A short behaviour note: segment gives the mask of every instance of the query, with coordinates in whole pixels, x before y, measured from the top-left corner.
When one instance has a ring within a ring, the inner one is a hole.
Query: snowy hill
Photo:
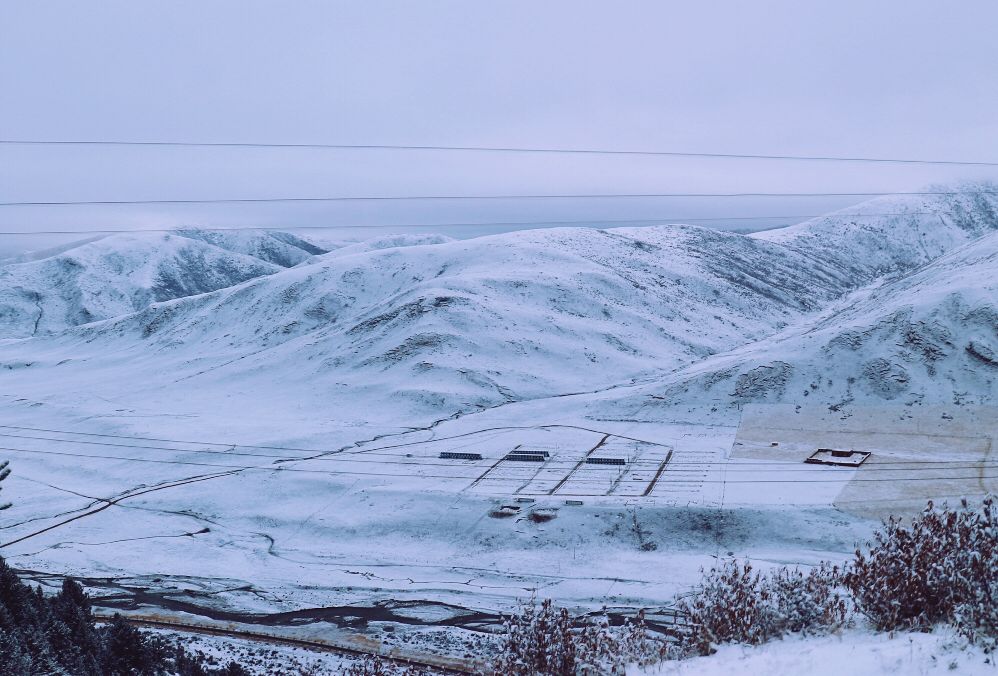
[[[327,250],[287,232],[269,231],[232,231],[184,229],[175,233],[181,236],[202,241],[228,251],[253,257],[285,268],[292,267],[307,261],[313,256],[325,254]]]
[[[853,286],[853,280],[831,274],[814,274],[807,257],[764,241],[687,226],[614,230],[568,229],[521,232],[458,242],[377,250],[350,256],[336,256],[213,293],[156,305],[118,320],[91,325],[74,333],[100,352],[110,347],[148,354],[151,350],[171,359],[170,373],[190,375],[210,370],[212,378],[270,375],[325,383],[325,387],[377,388],[382,396],[407,399],[422,409],[452,412],[512,400],[604,387],[649,370],[675,367],[767,335],[828,303]]]
[[[400,234],[378,237],[342,246],[326,254],[326,258],[332,258],[379,250],[383,249],[425,245],[430,244],[438,244],[455,241],[452,237],[438,234]]]
[[[958,259],[985,250],[972,247],[945,255],[998,227],[998,194],[954,197],[948,195],[881,199],[791,228],[747,236],[682,225],[600,230],[573,228],[525,231],[461,241],[438,237],[384,238],[309,259],[311,264],[273,272],[272,264],[216,248],[203,239],[256,251],[243,240],[172,238],[148,264],[115,271],[125,289],[99,317],[143,305],[148,298],[177,297],[120,317],[3,349],[0,358],[41,367],[86,355],[88,379],[111,353],[115,368],[131,359],[164,389],[177,383],[228,396],[234,385],[284,386],[293,397],[377,402],[384,412],[440,417],[517,400],[541,398],[620,385],[639,377],[653,380],[669,402],[692,396],[778,399],[810,396],[816,369],[861,369],[841,377],[851,387],[835,393],[820,380],[821,396],[848,398],[854,390],[848,378],[868,380],[871,388],[894,392],[889,381],[907,377],[911,394],[941,378],[965,378],[963,359],[991,353],[986,303],[959,271],[970,265],[987,279],[988,256]],[[906,363],[910,353],[880,354],[875,346],[921,327],[945,326],[949,341],[960,346],[951,366],[939,361],[923,382]],[[870,354],[834,351],[831,333],[883,324],[863,346]],[[199,260],[195,254],[164,254],[170,247],[207,246],[221,258]],[[107,303],[108,272],[87,297]],[[68,308],[78,285],[68,273],[51,285],[71,290]],[[958,313],[983,307],[973,327]],[[800,369],[771,364],[789,364],[792,354],[800,354]],[[925,292],[954,286],[944,299]],[[114,261],[113,251],[103,250],[97,260]],[[104,239],[87,247],[122,245]],[[981,383],[980,397],[991,397],[989,385]],[[161,258],[182,263],[164,269]],[[883,281],[880,291],[863,288]]]
[[[662,382],[640,388],[640,394],[630,394],[617,404],[630,409],[678,406],[760,403],[792,403],[829,406],[835,409],[850,405],[882,405],[887,402],[910,404],[993,404],[998,398],[998,231],[974,241],[940,257],[903,277],[861,290],[825,311],[768,339],[708,359],[663,378]]]
[[[812,257],[817,269],[831,268],[865,282],[878,276],[903,273],[924,264],[965,243],[998,229],[998,186],[988,183],[961,185],[954,189],[962,194],[892,196],[879,198],[783,229],[754,233],[752,237],[783,245]],[[939,187],[928,192],[951,192],[954,188]]]
[[[58,332],[72,326],[131,313],[152,303],[211,291],[275,272],[308,259],[325,251],[285,233],[226,233],[187,230],[174,233],[123,234],[100,238],[0,266],[0,338],[24,337]]]

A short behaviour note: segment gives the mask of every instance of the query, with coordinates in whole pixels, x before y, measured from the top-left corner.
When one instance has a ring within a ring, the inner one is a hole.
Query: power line
[[[0,235],[63,235],[131,233],[173,233],[182,234],[186,231],[198,231],[215,232],[325,230],[348,229],[395,228],[506,227],[529,226],[558,226],[607,225],[611,226],[698,223],[720,223],[730,221],[788,220],[797,219],[807,220],[818,218],[853,221],[871,218],[930,215],[935,216],[944,215],[937,212],[919,211],[889,213],[869,213],[838,216],[834,214],[794,215],[724,216],[694,218],[678,216],[668,216],[640,219],[603,219],[524,221],[416,223],[321,225],[308,225],[277,228],[270,226],[197,227],[96,229],[83,230],[0,231]]]
[[[8,429],[56,434],[123,439],[131,441],[156,441],[164,443],[223,447],[227,449],[248,448],[263,450],[275,450],[328,455],[334,452],[327,449],[311,448],[294,448],[286,446],[258,446],[228,442],[195,440],[167,439],[160,437],[140,437],[131,435],[75,431],[17,425],[0,425],[0,429]],[[611,437],[673,449],[669,444],[660,444],[597,430],[591,430],[570,425],[553,424],[534,426],[514,426],[491,428],[420,441],[414,441],[352,452],[348,455],[370,455],[402,458],[411,456],[401,453],[378,453],[377,451],[450,441],[490,432],[498,433],[567,427],[599,434],[610,434]],[[979,462],[972,460],[907,460],[894,464],[917,465],[934,465],[950,463]],[[4,436],[70,443],[84,443],[69,439],[53,439],[42,437],[31,437],[0,433],[0,437]],[[313,460],[322,459],[314,457],[295,458],[284,455],[272,455],[258,454],[258,457],[298,460]],[[187,449],[129,445],[130,448],[161,448],[172,451],[194,453],[206,451]],[[754,462],[754,466],[773,465],[799,465],[799,462],[781,461]],[[727,465],[730,461],[700,461],[687,463],[693,465]],[[669,467],[685,463],[669,461]],[[249,455],[241,452],[233,455]],[[656,466],[661,461],[655,460]]]
[[[285,446],[257,446],[230,442],[183,439],[168,439],[160,437],[141,437],[123,434],[85,432],[18,425],[0,425],[0,429],[8,429],[90,437],[99,437],[132,441],[156,441],[164,443],[223,447],[227,449],[248,448],[263,450],[275,450],[328,455],[334,452],[327,449],[311,448],[297,448]],[[351,452],[350,456],[356,454],[395,457],[411,457],[403,453],[378,453],[377,451],[450,441],[485,433],[500,433],[564,427],[579,429],[597,434],[608,434],[612,437],[669,448],[674,448],[667,444],[660,444],[597,430],[591,430],[570,425],[553,425],[497,427],[419,441],[413,441]],[[966,460],[905,460],[894,464],[915,465],[932,465],[969,462],[978,464],[984,461]],[[54,439],[43,437],[20,437],[16,435],[0,433],[0,437],[5,436],[28,439],[39,439],[47,441],[60,441],[66,443],[84,443],[69,439]],[[774,465],[799,465],[799,462],[775,461],[755,462],[753,466]],[[162,448],[166,450],[181,452],[207,452],[187,449],[129,445],[130,448]],[[316,457],[295,458],[283,455],[269,455],[259,454],[259,457],[286,459],[312,460],[321,459]],[[721,462],[701,461],[687,463],[693,465],[727,465],[730,461],[726,460]],[[669,467],[684,463],[669,461]],[[656,466],[661,461],[655,460]]]
[[[409,461],[389,460],[368,461],[360,459],[355,455],[329,455],[317,457],[300,457],[240,452],[233,450],[183,449],[143,445],[109,443],[0,433],[0,437],[108,447],[138,450],[154,450],[181,453],[256,457],[294,462],[310,461],[327,461],[384,466],[448,467],[458,469],[464,467],[453,462],[445,463],[433,462],[436,458],[429,456],[416,456],[400,454],[369,453],[364,456],[405,458]],[[694,469],[672,470],[669,475],[674,476],[678,472],[690,472],[708,469],[713,466],[720,465],[736,473],[756,473],[762,471],[773,473],[801,472],[814,473],[817,468],[798,462],[762,462],[743,465],[729,462],[695,461],[668,462],[668,468],[687,466]],[[929,467],[907,467],[907,461],[886,465],[863,468],[864,473],[885,471],[902,473],[909,472],[964,470],[981,470],[998,468],[998,464],[969,460],[910,461],[922,465],[936,465]],[[648,471],[661,465],[661,459],[639,459],[628,461],[622,472],[636,468],[640,471]],[[530,470],[574,467],[579,459],[562,460],[547,460],[542,466],[525,468]],[[790,466],[786,468],[770,469],[772,465]],[[351,474],[350,470],[333,472]],[[273,465],[272,469],[281,469]],[[29,451],[36,449],[23,449]]]
[[[71,140],[3,139],[0,143],[4,145],[53,146],[114,146],[200,148],[317,149],[340,150],[374,150],[538,154],[594,155],[603,156],[640,156],[794,161],[806,161],[968,166],[998,166],[998,162],[990,161],[952,160],[850,156],[759,154],[613,149],[536,147],[374,144],[287,143],[159,141],[87,140]]]
[[[181,440],[162,438],[133,436],[54,429],[7,425],[0,425],[0,428],[64,434],[70,434],[82,436],[114,438],[147,441],[155,441],[168,443],[208,445],[212,446],[250,448],[266,450],[280,450],[309,453],[322,453],[329,452],[325,449],[315,449],[275,446],[240,444],[228,442],[220,442],[197,440]]]
[[[514,476],[444,475],[402,473],[362,472],[354,470],[323,470],[274,466],[253,466],[174,460],[165,460],[119,456],[74,453],[63,451],[49,451],[11,447],[0,447],[0,451],[11,452],[144,463],[223,468],[232,470],[301,473],[351,477],[358,476],[409,479],[444,479],[468,481],[521,481],[526,477]],[[808,483],[873,482],[898,482],[972,480],[998,479],[998,475],[977,475],[970,476],[899,477],[885,478],[842,477],[823,479],[750,479],[728,480],[670,478],[668,484],[735,484]],[[572,477],[571,483],[589,483],[608,484],[607,478],[589,479]]]
[[[20,201],[0,202],[0,207],[151,205],[274,203],[387,202],[420,201],[463,201],[594,199],[708,198],[714,199],[735,198],[799,198],[913,196],[998,195],[998,190],[968,190],[964,191],[888,191],[866,192],[810,192],[788,193],[764,192],[716,193],[600,193],[578,194],[523,194],[501,195],[400,195],[296,197],[176,199],[108,200]]]
[[[7,425],[0,425],[1,428],[93,437],[102,437],[135,440],[195,445],[195,444],[217,446],[232,448],[236,447],[269,450],[282,450],[321,454],[330,453],[329,449],[307,449],[278,446],[264,446],[223,442],[191,440],[182,440],[101,433]],[[491,428],[444,437],[438,437],[432,441],[443,441],[466,437],[485,432],[538,429],[566,428],[602,434],[603,432],[572,425],[554,424],[535,426],[507,426],[496,428]],[[427,442],[411,442],[378,447],[368,450],[353,451],[355,453],[370,453],[374,451],[408,446]],[[614,437],[661,447],[672,448],[667,445],[635,438],[619,434],[613,434]]]

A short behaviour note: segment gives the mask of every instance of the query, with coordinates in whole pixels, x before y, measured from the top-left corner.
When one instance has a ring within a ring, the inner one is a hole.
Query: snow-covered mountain
[[[245,255],[286,268],[308,261],[311,257],[327,253],[327,249],[287,232],[273,231],[252,231],[183,229],[175,232],[181,236],[202,241],[228,251]]]
[[[59,341],[84,340],[99,352],[109,348],[171,356],[171,373],[188,375],[210,370],[212,377],[294,377],[333,389],[344,386],[410,399],[423,408],[451,412],[509,401],[604,387],[649,370],[676,367],[765,336],[818,309],[853,287],[853,279],[831,273],[815,273],[807,256],[761,240],[689,226],[666,226],[623,230],[562,229],[522,232],[439,244],[382,249],[327,259],[212,293],[154,305],[127,317],[82,327]]]
[[[437,234],[399,234],[378,237],[342,246],[330,251],[325,257],[330,258],[339,257],[383,249],[446,243],[455,240],[448,236]]]
[[[295,265],[325,251],[286,233],[227,233],[193,230],[171,233],[121,234],[100,238],[0,266],[0,338],[24,337],[59,332],[69,327],[128,314],[153,303],[216,290]]]
[[[955,188],[938,187],[928,191],[935,194],[882,197],[786,228],[756,233],[752,237],[780,244],[811,257],[817,269],[830,268],[864,283],[881,276],[902,274],[976,238],[998,229],[998,186],[985,183],[960,185]]]
[[[785,403],[816,404],[837,408],[851,404],[880,405],[890,402],[909,404],[993,404],[998,398],[998,231],[949,252],[902,278],[860,290],[813,319],[794,326],[766,340],[715,356],[670,375],[664,382],[645,386],[636,394],[626,395],[632,408],[705,404]]]
[[[202,262],[188,255],[158,255],[147,267],[120,268],[119,277],[147,294],[166,293],[177,297],[128,314],[0,349],[0,361],[44,368],[72,358],[94,374],[111,353],[114,369],[130,361],[153,374],[141,382],[228,393],[234,385],[267,392],[278,384],[306,401],[329,402],[349,392],[350,402],[377,402],[382,410],[439,417],[508,402],[611,387],[639,377],[652,380],[657,402],[725,398],[791,401],[806,397],[841,401],[869,389],[870,396],[912,397],[945,380],[948,391],[972,389],[979,400],[993,397],[993,382],[966,370],[972,362],[988,369],[994,345],[989,300],[989,233],[998,228],[998,193],[987,185],[961,195],[885,198],[783,230],[747,236],[679,225],[603,230],[571,228],[517,232],[460,241],[447,238],[384,239],[309,259],[311,264],[275,271],[259,258]],[[197,238],[170,236],[169,246],[216,246]],[[170,269],[175,283],[160,282],[163,258],[185,262]],[[105,301],[106,281],[87,296]],[[117,307],[142,307],[126,294]],[[818,373],[843,374],[830,385]],[[208,270],[226,274],[200,281]],[[54,288],[79,287],[55,279]],[[98,260],[115,260],[106,249]]]

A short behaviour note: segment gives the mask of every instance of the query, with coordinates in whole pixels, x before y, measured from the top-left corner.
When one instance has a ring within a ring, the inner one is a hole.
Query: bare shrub
[[[546,523],[556,518],[557,514],[555,512],[548,510],[543,511],[533,511],[528,516],[529,520],[534,523]]]
[[[342,672],[344,676],[425,676],[427,672],[412,667],[399,665],[391,661],[376,657],[369,657],[352,664]]]
[[[998,648],[998,519],[992,497],[986,497],[979,508],[971,508],[965,499],[955,510],[945,505],[937,510],[932,503],[905,528],[900,519],[891,517],[875,535],[866,552],[857,549],[854,563],[849,567],[845,580],[858,608],[880,630],[909,629],[929,630],[934,623],[949,622],[964,636],[988,650]]]
[[[765,575],[753,571],[752,565],[729,561],[706,573],[701,587],[680,605],[688,617],[689,629],[682,642],[688,649],[699,654],[710,654],[718,643],[741,643],[756,645],[792,632],[812,632],[825,631],[847,624],[848,610],[845,596],[841,591],[841,574],[838,568],[822,565],[807,572],[782,568]]]
[[[533,600],[520,606],[518,612],[504,621],[504,638],[492,666],[493,676],[574,676],[623,675],[628,664],[647,665],[669,658],[670,646],[664,642],[651,638],[644,627],[643,616],[618,628],[611,627],[605,614],[594,620],[574,620],[565,608],[557,608],[549,598],[538,606]]]
[[[766,591],[775,604],[777,621],[782,633],[791,632],[821,632],[844,626],[848,621],[849,611],[845,591],[842,586],[842,571],[837,567],[823,563],[805,573],[795,569],[780,568],[770,574],[765,583]]]

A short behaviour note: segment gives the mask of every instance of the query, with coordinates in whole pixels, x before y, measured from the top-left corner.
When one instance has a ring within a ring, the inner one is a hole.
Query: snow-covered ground
[[[841,503],[885,499],[868,477],[909,478],[896,467],[832,468],[802,464],[798,455],[838,427],[864,419],[866,439],[884,421],[917,427],[926,438],[941,421],[965,421],[966,459],[983,465],[993,445],[998,343],[997,196],[976,199],[890,198],[781,231],[745,236],[686,226],[528,231],[461,241],[440,237],[386,238],[317,255],[304,244],[268,234],[284,259],[251,238],[182,233],[139,242],[110,238],[0,268],[0,288],[12,329],[0,346],[0,452],[15,468],[2,495],[15,503],[0,525],[0,554],[37,579],[72,571],[111,607],[184,613],[226,621],[271,621],[300,627],[361,630],[386,622],[422,631],[434,625],[461,632],[495,624],[498,614],[534,592],[580,610],[665,608],[719,557],[740,556],[763,566],[844,560],[877,521]],[[208,247],[215,256],[247,259],[262,272],[220,284],[217,290],[150,303],[157,277],[179,247]],[[23,275],[82,258],[91,276],[51,277],[46,298],[84,298],[99,321],[32,328]],[[747,406],[783,405],[792,421],[767,450],[735,445],[764,438],[741,427]],[[905,453],[949,463],[954,457],[911,436]],[[983,472],[967,484],[953,474],[942,490],[984,489],[995,477]],[[541,462],[503,459],[527,451],[546,453]],[[875,456],[898,452],[897,445],[875,440]],[[114,267],[117,246],[129,254],[120,270]],[[877,405],[883,416],[862,416]]]
[[[304,648],[228,637],[222,637],[186,632],[182,633],[170,630],[143,629],[169,641],[180,643],[188,653],[203,656],[209,665],[220,668],[235,660],[254,676],[292,676],[334,674],[339,674],[361,659],[330,652],[321,652]]]
[[[645,674],[667,676],[728,676],[732,674],[770,675],[777,674],[819,676],[840,676],[845,673],[855,676],[957,674],[972,676],[992,675],[997,671],[993,655],[989,656],[942,629],[936,633],[871,634],[857,631],[819,637],[793,637],[754,647],[734,645],[722,646],[714,655],[667,663],[645,670],[634,668],[627,673],[632,676]]]

